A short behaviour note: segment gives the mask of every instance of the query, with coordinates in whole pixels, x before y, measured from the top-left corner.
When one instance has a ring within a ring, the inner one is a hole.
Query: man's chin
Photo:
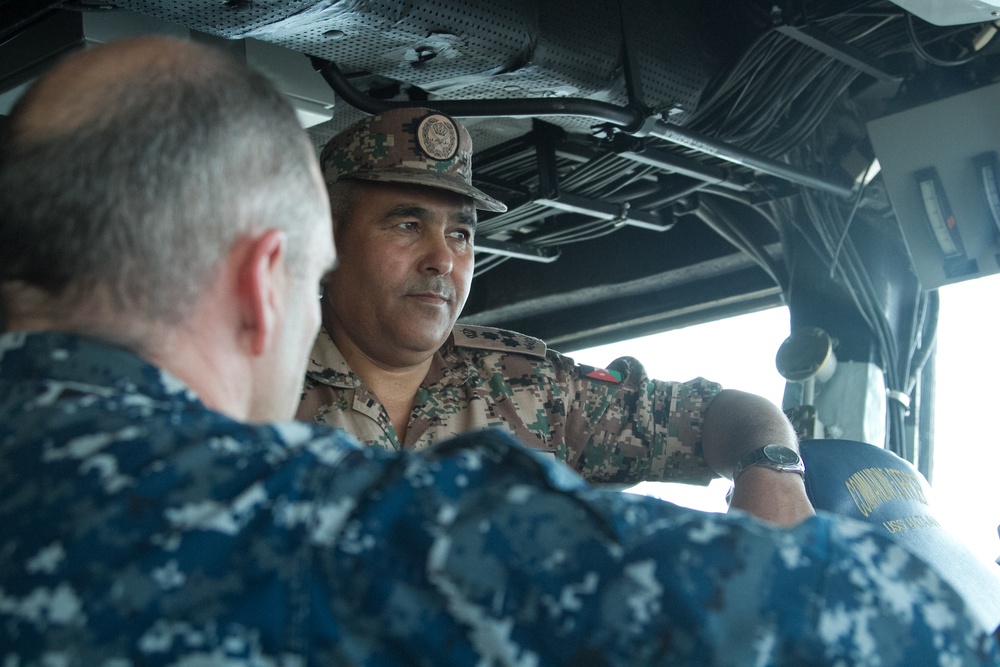
[[[432,353],[437,351],[447,340],[451,333],[453,325],[423,328],[419,330],[415,327],[404,331],[400,331],[397,339],[402,347],[413,352],[421,352]]]

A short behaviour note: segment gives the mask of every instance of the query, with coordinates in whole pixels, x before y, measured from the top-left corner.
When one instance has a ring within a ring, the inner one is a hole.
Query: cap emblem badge
[[[451,119],[443,115],[433,114],[423,119],[417,129],[417,136],[419,147],[426,155],[435,160],[440,161],[448,160],[454,157],[458,149],[459,141],[458,129]]]

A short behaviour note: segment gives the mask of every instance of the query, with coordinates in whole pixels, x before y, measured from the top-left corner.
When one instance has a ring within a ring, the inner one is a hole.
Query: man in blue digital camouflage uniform
[[[719,474],[731,478],[739,462],[756,458],[764,444],[779,443],[794,449],[797,445],[790,425],[769,401],[698,378],[687,383],[652,380],[637,360],[623,357],[606,370],[583,366],[548,348],[543,341],[510,331],[455,324],[470,290],[474,265],[476,210],[503,211],[505,206],[472,185],[472,141],[464,125],[429,108],[397,108],[368,117],[343,130],[326,144],[319,159],[329,191],[340,266],[330,277],[330,289],[323,301],[323,326],[312,350],[298,418],[344,429],[366,443],[393,450],[425,448],[459,434],[489,427],[502,428],[530,447],[565,462],[590,482],[633,484],[644,480],[706,483]],[[813,514],[801,476],[756,466],[738,478],[731,506],[787,526]]]
[[[202,47],[165,39],[144,39],[95,48],[58,65],[18,102],[0,160],[0,279],[8,320],[0,351],[0,665],[9,666],[106,666],[495,665],[1000,664],[998,641],[972,621],[962,600],[921,561],[864,526],[816,515],[787,530],[746,517],[697,513],[649,498],[590,488],[564,466],[520,447],[499,431],[478,433],[414,454],[359,447],[352,438],[317,425],[277,421],[292,415],[310,344],[320,322],[315,289],[334,260],[326,202],[315,159],[290,110],[264,79]]]

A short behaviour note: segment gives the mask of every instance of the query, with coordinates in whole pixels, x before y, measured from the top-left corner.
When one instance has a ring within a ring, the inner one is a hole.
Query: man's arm
[[[723,390],[709,405],[704,422],[702,442],[705,461],[720,475],[731,479],[737,462],[747,454],[767,444],[779,444],[798,450],[797,439],[791,425],[779,407],[759,396],[734,390]],[[782,525],[792,525],[816,513],[806,494],[803,478],[797,474],[755,466],[748,468],[740,474],[732,495],[730,507],[747,511],[763,519]]]

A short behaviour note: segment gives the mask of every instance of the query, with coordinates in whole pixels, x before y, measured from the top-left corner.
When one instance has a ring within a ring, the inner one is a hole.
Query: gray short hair
[[[105,109],[68,131],[39,137],[18,130],[19,117],[31,113],[31,90],[14,108],[0,154],[0,282],[19,281],[57,297],[71,289],[84,295],[91,289],[105,289],[118,307],[162,322],[182,320],[238,236],[274,226],[288,233],[288,265],[297,274],[308,242],[306,223],[321,214],[316,197],[304,196],[311,178],[311,148],[289,105],[263,76],[227,56],[206,49],[195,67],[153,67],[142,81],[109,87]]]

